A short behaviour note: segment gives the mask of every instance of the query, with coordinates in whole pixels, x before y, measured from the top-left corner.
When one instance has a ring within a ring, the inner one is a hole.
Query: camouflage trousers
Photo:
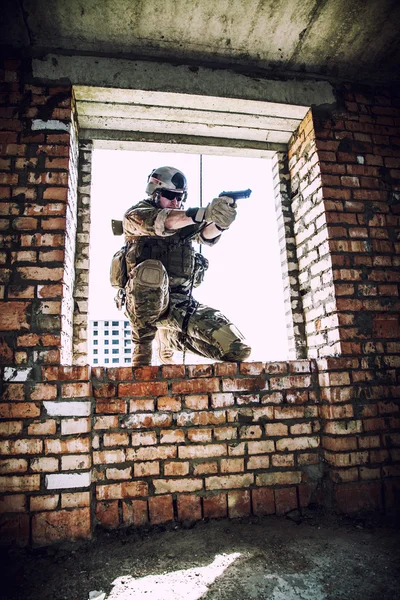
[[[240,331],[219,311],[191,300],[189,294],[175,293],[169,290],[169,280],[167,272],[160,261],[150,259],[142,262],[131,270],[126,290],[126,315],[130,321],[132,329],[132,339],[134,343],[152,342],[158,330],[164,349],[183,351],[185,349],[198,355],[217,360],[228,361],[242,361],[249,357],[251,350]]]

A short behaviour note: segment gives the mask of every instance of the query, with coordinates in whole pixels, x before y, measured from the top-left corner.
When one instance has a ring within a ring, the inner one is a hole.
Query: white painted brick
[[[32,368],[26,368],[18,369],[10,367],[4,367],[4,381],[23,382],[27,381],[31,373]]]
[[[32,119],[32,130],[56,130],[69,131],[69,124],[63,122],[59,120],[49,120],[45,121],[41,119]]]
[[[82,473],[62,474],[56,474],[46,475],[45,480],[45,485],[46,489],[50,490],[57,489],[67,489],[76,488],[89,487],[91,480],[90,471]]]
[[[88,401],[63,402],[61,401],[44,401],[43,403],[46,411],[49,416],[86,416],[90,415],[91,403]]]

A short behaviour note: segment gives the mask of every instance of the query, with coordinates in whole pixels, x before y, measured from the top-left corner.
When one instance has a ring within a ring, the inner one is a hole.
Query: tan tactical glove
[[[236,208],[231,205],[232,199],[225,196],[221,196],[213,199],[206,208],[204,219],[208,222],[214,222],[218,226],[224,229],[228,228],[233,222],[236,217]]]
[[[216,225],[218,229],[227,229],[232,223],[236,217],[236,205],[231,206],[232,199],[228,197],[222,196],[221,197],[215,198],[204,208],[194,209],[195,208],[186,210],[186,215],[191,217],[195,223],[212,222]]]

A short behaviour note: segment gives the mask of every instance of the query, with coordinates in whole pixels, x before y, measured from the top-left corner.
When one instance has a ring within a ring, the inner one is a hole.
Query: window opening
[[[219,243],[212,248],[202,245],[202,251],[211,264],[203,282],[193,293],[196,300],[220,310],[242,331],[253,350],[249,360],[283,360],[288,358],[288,352],[280,257],[272,178],[272,160],[265,158],[231,157],[203,155],[202,163],[203,177],[203,206],[224,190],[252,188],[251,198],[238,201],[238,216],[230,230],[224,233]],[[109,284],[109,266],[113,253],[123,245],[123,238],[111,235],[111,219],[121,219],[128,208],[143,199],[148,174],[155,166],[174,165],[186,174],[189,185],[189,193],[185,207],[198,206],[200,185],[199,155],[191,154],[105,150],[96,149],[93,153],[92,172],[91,223],[91,245],[89,287],[89,321],[106,319],[104,326],[109,325],[110,319],[113,327],[118,324],[124,337],[130,338],[129,323],[123,313],[116,310],[114,303],[115,290]],[[185,360],[189,363],[214,362],[189,354]],[[112,335],[119,335],[119,331],[112,330]],[[104,330],[104,336],[108,336],[110,331]]]

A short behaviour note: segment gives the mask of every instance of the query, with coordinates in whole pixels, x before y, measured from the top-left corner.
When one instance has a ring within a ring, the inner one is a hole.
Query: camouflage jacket
[[[171,289],[188,288],[197,264],[196,257],[197,253],[193,247],[193,241],[211,246],[218,242],[220,236],[210,240],[205,239],[199,231],[201,225],[193,224],[178,230],[168,230],[165,226],[165,222],[172,209],[163,209],[155,207],[149,200],[143,200],[129,209],[124,215],[123,224],[125,239],[128,244],[127,261],[128,273],[132,267],[149,258],[161,261],[166,269],[169,276]],[[195,287],[201,282],[201,278],[195,277]]]

